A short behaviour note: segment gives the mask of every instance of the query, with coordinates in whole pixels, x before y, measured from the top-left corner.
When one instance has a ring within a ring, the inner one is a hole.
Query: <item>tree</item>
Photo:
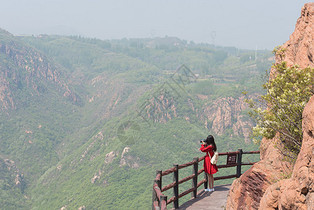
[[[302,113],[305,106],[309,99],[313,94],[313,83],[314,69],[309,67],[301,70],[298,66],[287,67],[286,62],[282,62],[274,65],[273,66],[277,77],[271,79],[262,86],[265,88],[267,94],[259,96],[258,101],[254,101],[253,99],[248,99],[247,102],[251,109],[250,115],[255,119],[257,124],[253,129],[253,137],[265,137],[269,139],[273,139],[277,133],[284,146],[281,150],[285,156],[291,159],[296,159],[301,147],[302,141]]]

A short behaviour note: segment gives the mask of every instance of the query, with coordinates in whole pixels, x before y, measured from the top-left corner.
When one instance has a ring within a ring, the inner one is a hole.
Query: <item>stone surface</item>
[[[2,157],[0,157],[0,170],[4,176],[5,177],[0,177],[0,182],[7,182],[6,187],[11,188],[17,189],[18,190],[23,191],[25,186],[24,174],[20,172],[20,171],[17,167],[14,161],[9,159],[2,159]]]
[[[130,147],[125,147],[121,155],[120,163],[120,167],[125,166],[127,166],[131,168],[139,168],[140,166],[139,162],[140,160],[139,158],[134,156],[134,155],[129,154],[129,153],[131,149]]]
[[[225,98],[220,98],[204,106],[204,110],[202,114],[201,113],[201,117],[206,119],[202,119],[205,123],[205,127],[213,131],[215,134],[220,135],[224,134],[226,130],[231,128],[233,131],[233,135],[238,136],[244,136],[246,142],[248,143],[250,140],[249,136],[250,134],[250,129],[253,125],[253,121],[249,118],[240,113],[248,108],[247,103],[244,102],[245,97],[236,98],[230,97]],[[212,122],[211,126],[208,122]]]
[[[251,119],[242,112],[248,108],[247,102],[244,102],[245,97],[243,96],[238,98],[229,97],[223,98],[219,98],[213,101],[206,102],[204,106],[199,109],[197,107],[193,102],[193,100],[189,99],[186,102],[194,114],[204,123],[204,127],[212,131],[217,135],[223,135],[228,129],[232,129],[234,131],[231,135],[244,137],[246,142],[249,143],[250,141],[249,134],[250,136],[250,128],[254,125]],[[143,117],[145,114],[145,119],[149,119],[152,123],[153,122],[165,123],[174,118],[178,116],[177,110],[178,106],[177,102],[173,96],[165,91],[160,90],[160,92],[156,92],[156,95],[149,100],[145,102],[142,106]],[[197,95],[198,98],[202,100],[208,100],[207,96],[203,95]],[[185,120],[189,121],[191,117],[184,116]]]
[[[281,47],[286,49],[285,54],[284,61],[286,61],[288,66],[291,66],[296,64],[303,68],[310,66],[314,67],[314,8],[314,3],[307,3],[302,7],[301,15],[298,19],[296,24],[295,31],[291,34],[290,39]],[[278,55],[276,57],[276,61],[279,62],[281,61]]]
[[[282,180],[270,186],[266,191],[264,195],[261,200],[260,209],[272,209],[276,208],[283,209],[314,209],[314,164],[312,160],[314,159],[314,95],[308,103],[305,108],[303,114],[303,123],[302,121],[303,137],[302,146],[293,170],[292,177],[289,179]]]
[[[106,163],[104,164],[110,164],[114,159],[117,155],[116,152],[112,151],[110,153],[106,154],[104,162]]]
[[[226,205],[227,209],[258,209],[259,203],[264,193],[269,186],[273,183],[281,179],[286,174],[291,170],[291,165],[287,162],[281,161],[283,158],[278,150],[274,148],[274,143],[269,140],[264,139],[263,143],[269,147],[261,148],[261,156],[262,160],[255,164],[239,178],[234,181],[230,189]]]

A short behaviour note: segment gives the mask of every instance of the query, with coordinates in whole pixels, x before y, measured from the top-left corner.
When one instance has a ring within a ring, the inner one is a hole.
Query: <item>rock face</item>
[[[292,177],[289,179],[282,180],[270,186],[266,191],[260,202],[260,209],[314,209],[314,162],[312,161],[314,158],[314,95],[308,103],[305,108],[303,114],[303,123],[302,121],[303,137],[302,146],[293,170]]]
[[[286,61],[288,66],[294,65],[296,64],[303,68],[310,66],[314,67],[314,26],[313,28],[314,22],[314,3],[309,3],[304,5],[302,9],[301,14],[297,21],[295,30],[290,37],[289,41],[287,41],[283,46],[282,44],[282,48],[286,49],[285,54],[284,61]],[[276,62],[280,61],[278,54],[276,57]]]
[[[199,107],[195,104],[194,104],[192,99],[188,99],[185,101],[178,101],[176,94],[171,93],[166,90],[161,89],[157,92],[148,100],[140,106],[141,115],[145,115],[145,120],[155,123],[165,123],[174,118],[178,117],[182,117],[188,121],[190,121],[190,117],[194,117],[203,122],[206,128],[214,132],[215,135],[224,135],[228,129],[232,130],[230,136],[244,136],[246,143],[249,143],[250,139],[249,137],[253,123],[251,119],[243,114],[242,112],[246,110],[248,106],[244,101],[245,97],[233,98],[234,97],[218,98],[218,100],[206,102],[203,107]],[[185,108],[190,110],[189,111],[191,115],[185,117],[186,111],[182,112],[182,102],[189,106]],[[198,99],[205,100],[208,98],[203,95],[198,95]]]
[[[276,147],[281,143],[276,139],[271,140],[263,139],[261,145],[260,149],[261,155],[261,161],[253,165],[250,170],[246,171],[242,176],[234,181],[230,189],[227,202],[226,209],[258,209],[259,204],[262,197],[267,188],[273,183],[283,178],[290,173],[292,167],[289,162],[283,161],[283,157]]]
[[[120,163],[120,167],[125,166],[127,166],[131,168],[139,168],[140,166],[139,161],[141,160],[137,157],[133,156],[130,154],[129,153],[131,149],[130,147],[125,147],[121,155]]]
[[[105,162],[104,160],[105,164],[110,164],[117,155],[114,151],[109,152],[111,153],[106,154],[105,158]]]
[[[16,97],[17,93],[22,90],[29,93],[30,96],[40,96],[44,94],[49,90],[45,83],[51,84],[64,97],[75,103],[80,103],[80,98],[72,91],[70,89],[67,83],[63,80],[63,76],[59,71],[58,67],[51,62],[42,54],[34,49],[22,44],[7,32],[0,30],[0,54],[1,58],[0,69],[0,110],[7,110],[16,109],[19,107],[19,103]]]
[[[301,150],[293,169],[291,164],[284,161],[282,156],[277,148],[282,146],[276,137],[270,140],[266,139],[262,140],[260,149],[261,153],[261,161],[257,163],[232,184],[227,201],[227,209],[313,209],[314,204],[313,183],[313,173],[314,169],[312,160],[314,153],[313,135],[314,123],[314,114],[313,110],[314,102],[313,96],[303,112],[303,141]],[[277,54],[276,59],[277,62],[286,61],[289,66],[297,64],[302,68],[310,66],[314,67],[313,61],[314,49],[314,3],[307,3],[302,9],[301,16],[297,22],[295,32],[290,36],[290,40],[282,46],[286,50],[284,59]],[[292,179],[285,179],[292,174]]]
[[[26,184],[24,180],[24,176],[16,166],[14,161],[12,160],[6,159],[2,159],[0,156],[0,169],[1,175],[4,177],[0,177],[0,183],[6,183],[6,187],[8,187],[12,189],[18,189],[22,192],[23,192]]]
[[[233,135],[238,136],[244,136],[246,142],[248,143],[250,140],[249,136],[252,125],[253,127],[253,122],[247,117],[246,117],[240,113],[248,108],[248,106],[244,101],[244,97],[236,98],[229,97],[225,98],[221,98],[215,101],[209,104],[211,105],[205,106],[203,116],[205,117],[204,122],[205,120],[205,127],[214,131],[217,135],[221,135],[225,133],[227,129],[233,129]],[[210,125],[209,122],[213,122]]]
[[[161,92],[151,98],[148,102],[143,104],[143,107],[145,111],[148,119],[155,123],[157,122],[161,123],[165,123],[173,118],[177,117],[176,104],[173,95],[172,95],[167,92],[163,90],[161,90]]]

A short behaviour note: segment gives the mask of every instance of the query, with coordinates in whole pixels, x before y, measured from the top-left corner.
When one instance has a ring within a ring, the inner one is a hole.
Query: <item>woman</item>
[[[208,177],[208,181],[209,189],[205,189],[205,191],[213,192],[214,190],[214,181],[213,174],[215,174],[218,170],[217,165],[211,164],[210,158],[213,156],[215,151],[217,151],[217,148],[214,139],[215,138],[211,135],[209,135],[205,140],[201,141],[202,143],[202,145],[200,149],[201,151],[206,153],[206,155],[204,161],[204,170]]]

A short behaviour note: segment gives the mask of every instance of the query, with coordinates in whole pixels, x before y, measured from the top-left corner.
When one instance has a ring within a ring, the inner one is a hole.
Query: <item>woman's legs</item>
[[[209,174],[209,175],[211,178],[211,188],[209,189],[214,189],[214,181],[213,174]]]
[[[213,183],[214,179],[213,181],[213,175],[211,174],[207,174],[208,180],[208,185],[209,189],[212,189],[213,187]]]

